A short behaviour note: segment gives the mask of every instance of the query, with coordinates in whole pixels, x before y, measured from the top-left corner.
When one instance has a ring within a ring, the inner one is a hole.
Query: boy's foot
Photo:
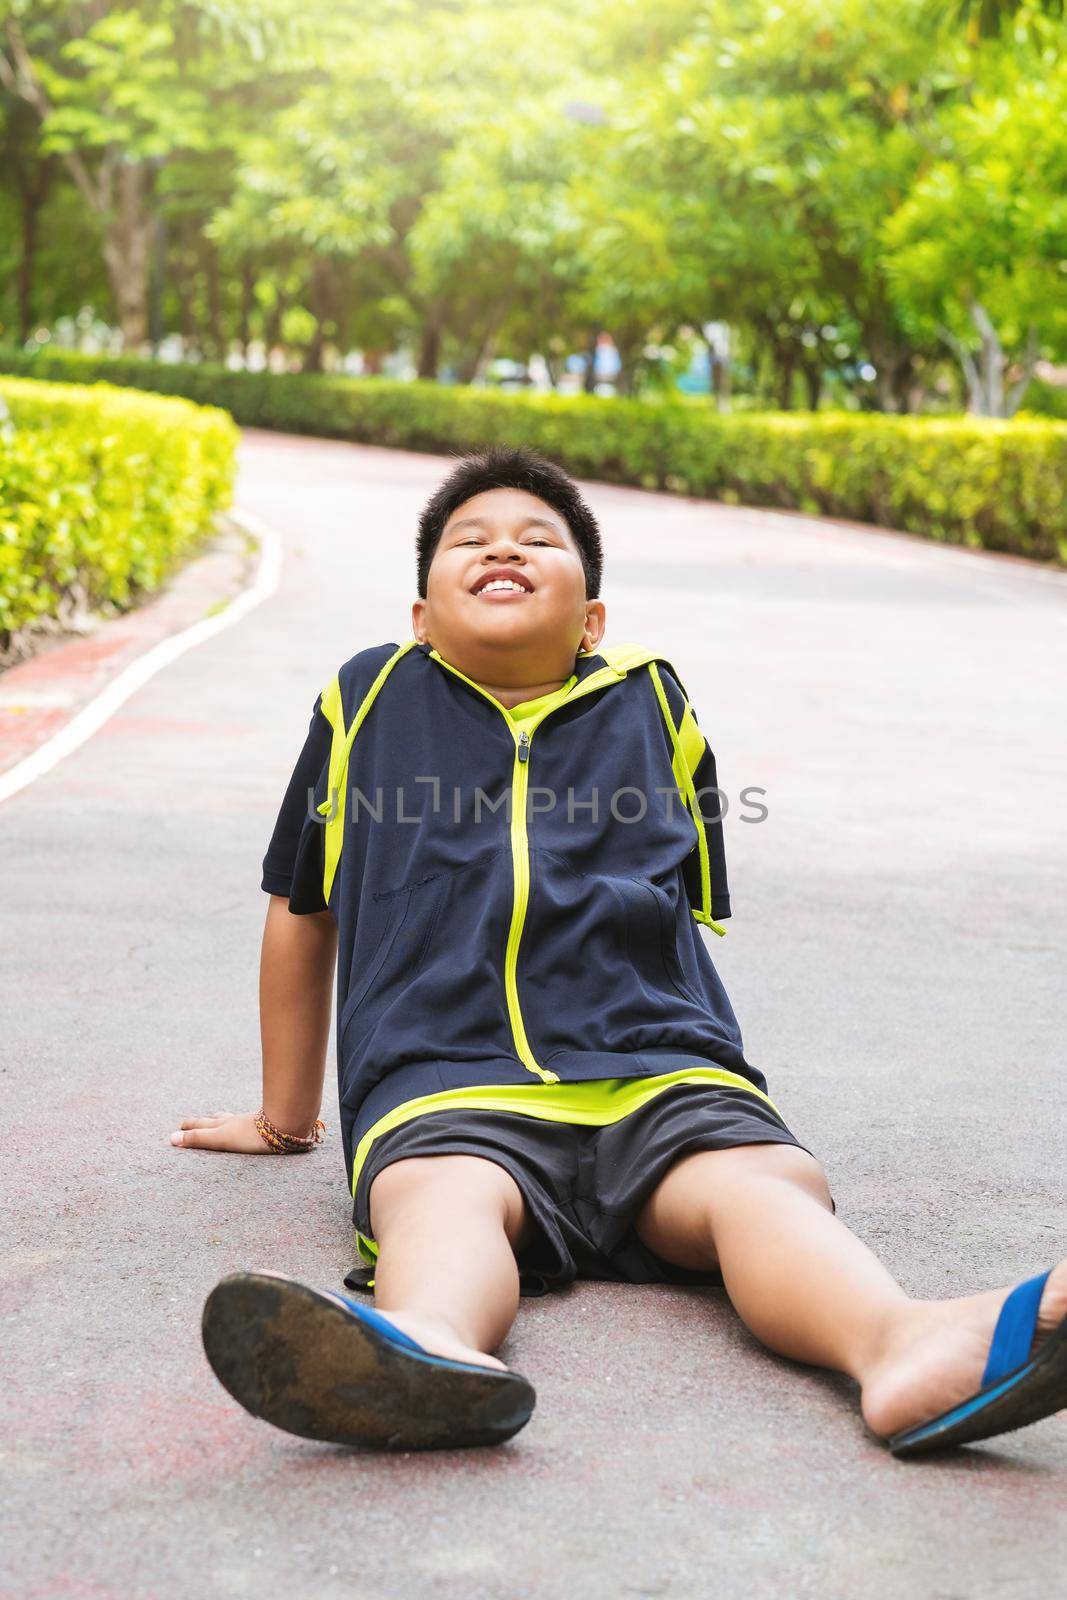
[[[495,1357],[464,1344],[447,1325],[405,1313],[381,1312],[375,1308],[378,1315],[412,1339],[428,1353],[461,1363],[482,1366],[504,1372],[508,1370],[504,1363]]]
[[[372,1449],[453,1448],[503,1442],[525,1425],[533,1411],[536,1393],[526,1379],[501,1367],[455,1361],[427,1351],[390,1319],[342,1296],[318,1291],[278,1273],[236,1273],[222,1280],[206,1298],[202,1323],[204,1348],[215,1375],[232,1396],[253,1415],[300,1437]]]
[[[971,1399],[984,1387],[984,1376],[999,1315],[1010,1292],[1010,1287],[941,1302],[913,1302],[891,1335],[885,1352],[862,1381],[862,1413],[867,1424],[877,1436],[887,1439],[916,1428]],[[1036,1356],[1050,1335],[1060,1342],[1067,1313],[1067,1258],[1050,1272],[1042,1290],[1029,1355]],[[974,1437],[986,1437],[1025,1425],[1038,1418],[1002,1403],[994,1426],[986,1427]],[[1057,1408],[1053,1403],[1037,1415],[1051,1415]],[[1067,1404],[1066,1392],[1060,1404]]]

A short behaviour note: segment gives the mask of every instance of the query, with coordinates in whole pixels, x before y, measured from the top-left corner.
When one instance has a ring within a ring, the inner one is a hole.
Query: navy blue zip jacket
[[[729,911],[715,760],[677,676],[664,658],[631,645],[576,656],[573,681],[552,697],[532,730],[519,731],[499,702],[425,644],[412,641],[363,649],[344,665],[320,697],[264,863],[263,888],[288,896],[293,913],[331,910],[338,925],[337,1045],[342,1136],[350,1178],[354,1150],[369,1128],[411,1099],[468,1087],[652,1076],[703,1064],[725,1068],[765,1091],[765,1078],[745,1060],[739,1026],[697,924],[715,929]]]

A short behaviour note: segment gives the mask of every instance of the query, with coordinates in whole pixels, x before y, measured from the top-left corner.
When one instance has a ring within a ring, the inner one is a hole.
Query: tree
[[[299,32],[279,0],[259,0],[252,5],[210,3],[206,0],[145,0],[136,4],[58,4],[53,0],[0,0],[0,86],[31,108],[41,127],[41,151],[59,158],[99,229],[104,259],[124,344],[136,349],[148,334],[148,285],[160,174],[171,160],[197,152],[222,152],[235,121],[262,99],[271,77],[272,51],[286,80],[293,67],[280,65],[283,50],[292,58]],[[220,104],[227,107],[230,129],[219,115]]]
[[[632,110],[628,167],[635,187],[647,188],[670,224],[678,255],[692,261],[684,275],[708,285],[703,319],[742,320],[769,342],[779,372],[779,403],[789,403],[794,370],[805,374],[809,395],[818,389],[816,363],[820,350],[845,344],[874,367],[876,402],[886,410],[907,409],[922,337],[900,314],[882,259],[880,223],[908,192],[925,158],[926,140],[944,102],[963,92],[968,59],[963,42],[938,43],[925,0],[797,0],[789,7],[768,7],[759,0],[714,0],[693,7],[692,30]]]
[[[554,210],[565,141],[554,133],[573,67],[572,22],[550,6],[532,7],[529,0],[463,0],[463,5],[398,6],[336,52],[325,77],[275,118],[269,130],[243,141],[233,197],[210,224],[213,237],[231,244],[253,231],[276,246],[283,244],[305,262],[310,294],[314,261],[325,257],[356,299],[355,323],[412,339],[420,377],[434,376],[449,346],[456,347],[463,372],[476,372],[523,295],[533,289],[537,253],[547,267],[557,230],[567,231],[565,219]],[[552,276],[546,271],[539,282],[543,293]]]
[[[954,0],[953,9],[957,20],[963,23],[974,39],[999,39],[1010,26],[1021,17],[1030,20],[1042,17],[1061,23],[1065,15],[1065,0]]]
[[[986,55],[981,63],[984,81],[969,103],[959,105],[942,121],[939,148],[943,152],[920,176],[909,196],[885,223],[883,234],[896,299],[917,328],[941,336],[963,369],[970,411],[989,416],[1011,416],[1021,401],[1041,352],[1061,358],[1067,351],[1067,60],[1042,73],[1027,45]]]

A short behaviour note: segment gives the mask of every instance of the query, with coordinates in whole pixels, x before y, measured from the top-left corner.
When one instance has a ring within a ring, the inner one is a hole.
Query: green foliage
[[[968,36],[974,39],[985,38],[994,39],[1020,23],[1032,32],[1037,31],[1037,25],[1041,19],[1048,19],[1057,24],[1063,21],[1065,13],[1064,0],[944,0],[956,19],[966,25]]]
[[[881,234],[896,299],[915,331],[936,335],[966,356],[993,338],[1014,361],[1016,398],[1024,391],[1040,344],[1061,352],[1067,345],[1067,58],[1048,62],[1035,82],[1033,52],[1022,46],[984,56],[967,100],[945,110],[940,119],[936,158],[928,159],[903,203],[882,223]]]
[[[240,424],[399,448],[443,452],[471,450],[496,442],[526,443],[585,477],[760,506],[792,509],[887,526],[946,542],[1054,561],[1067,559],[1067,424],[1030,416],[1010,422],[965,417],[921,418],[847,412],[716,414],[700,401],[646,401],[504,394],[485,390],[306,375],[250,374],[207,365],[183,366],[44,353],[32,356],[0,351],[0,366],[50,377],[97,378],[223,403]]]
[[[1017,415],[1030,414],[1056,418],[1067,422],[1067,387],[1055,387],[1039,379],[1033,379],[1024,395],[1021,410]]]
[[[622,355],[621,391],[641,389],[664,346],[690,348],[708,322],[730,325],[736,378],[754,402],[817,407],[831,396],[893,412],[966,403],[976,412],[1010,413],[1040,359],[1066,359],[1064,198],[1067,108],[1061,0],[658,0],[350,0],[103,0],[0,0],[0,332],[24,340],[91,305],[135,354],[178,332],[191,356],[216,357],[257,343],[311,371],[358,347],[373,365],[401,345],[422,373],[474,378],[493,356],[546,356],[555,381],[564,358],[610,330]]]
[[[216,408],[200,408],[183,400],[156,398],[100,383],[87,387],[8,378],[0,381],[0,405],[9,415],[0,432],[0,648],[7,649],[14,634],[45,618],[63,618],[104,606],[123,608],[155,589],[208,531],[214,515],[231,497],[237,432],[230,417]]]

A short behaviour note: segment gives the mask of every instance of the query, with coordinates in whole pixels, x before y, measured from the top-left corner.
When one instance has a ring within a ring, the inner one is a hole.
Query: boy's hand
[[[170,1134],[171,1145],[187,1148],[205,1149],[252,1154],[272,1154],[270,1149],[255,1126],[255,1113],[241,1114],[217,1114],[210,1116],[183,1120],[178,1131]]]

